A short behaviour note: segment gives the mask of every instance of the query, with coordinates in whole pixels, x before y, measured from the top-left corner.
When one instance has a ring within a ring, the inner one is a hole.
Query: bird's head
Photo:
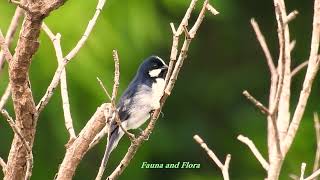
[[[156,56],[151,56],[145,60],[140,66],[139,69],[139,73],[141,73],[150,77],[151,78],[162,78],[164,79],[166,75],[168,67],[165,63],[160,57]]]

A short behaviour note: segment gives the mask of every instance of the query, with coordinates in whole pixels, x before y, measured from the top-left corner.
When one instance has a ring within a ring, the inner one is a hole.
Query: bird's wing
[[[137,92],[136,91],[137,87],[133,86],[130,84],[128,88],[125,91],[121,97],[119,102],[117,106],[119,117],[121,121],[125,121],[125,120],[129,119],[131,111],[130,113],[130,111],[132,104],[133,106],[134,98],[133,98]]]

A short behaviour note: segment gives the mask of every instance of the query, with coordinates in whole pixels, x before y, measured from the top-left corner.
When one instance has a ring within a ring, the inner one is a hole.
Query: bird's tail
[[[108,161],[110,155],[113,150],[114,150],[122,136],[123,136],[124,132],[117,126],[118,127],[115,127],[113,131],[108,136],[108,141],[107,143],[105,152],[100,166],[98,174],[95,180],[100,180],[102,177]]]

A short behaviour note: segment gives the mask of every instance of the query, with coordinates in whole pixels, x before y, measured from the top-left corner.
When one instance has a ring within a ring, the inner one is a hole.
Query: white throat
[[[162,69],[156,69],[149,71],[150,78],[151,77],[159,77],[160,72],[161,74]]]

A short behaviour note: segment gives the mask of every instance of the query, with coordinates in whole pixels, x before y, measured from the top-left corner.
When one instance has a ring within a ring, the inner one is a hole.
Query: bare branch
[[[265,55],[270,72],[271,75],[277,74],[277,72],[271,54],[264,37],[260,29],[258,24],[253,17],[251,20],[251,24],[254,30],[261,47]]]
[[[5,105],[11,94],[11,89],[10,82],[7,86],[7,87],[5,91],[0,100],[0,110],[4,108]]]
[[[109,99],[111,102],[111,98],[112,99],[110,95],[106,89],[103,83],[99,78],[98,76],[97,79],[101,87],[102,88]]]
[[[23,143],[23,145],[25,148],[27,152],[27,167],[26,174],[24,180],[28,180],[30,179],[32,174],[33,160],[32,150],[27,141],[21,133],[19,128],[16,125],[13,119],[8,113],[6,110],[2,109],[1,112],[2,115],[4,116],[11,127],[14,133],[20,138]]]
[[[115,107],[115,102],[118,91],[119,85],[120,68],[119,67],[119,58],[117,50],[113,50],[113,57],[115,64],[114,81],[113,89],[112,94],[111,102],[114,107]]]
[[[229,153],[227,156],[225,162],[225,164],[222,164],[221,162],[211,149],[209,148],[208,147],[205,142],[204,142],[200,136],[196,135],[193,136],[193,137],[196,142],[205,150],[208,155],[215,163],[221,170],[223,175],[224,180],[229,180],[229,172],[228,174],[229,164],[231,159],[231,155]]]
[[[37,121],[39,116],[38,115],[33,97],[29,79],[29,70],[32,60],[33,55],[36,53],[39,47],[39,42],[38,40],[43,19],[49,15],[51,11],[60,7],[65,2],[61,0],[51,0],[49,8],[43,1],[28,1],[30,10],[34,12],[33,14],[27,13],[20,31],[20,35],[15,50],[14,58],[9,61],[9,77],[12,91],[12,96],[16,122],[16,126],[20,129],[23,136],[31,148],[35,139]],[[4,179],[23,179],[26,173],[26,178],[31,178],[32,163],[29,163],[31,158],[32,153],[28,153],[27,148],[21,148],[23,143],[20,137],[15,134],[12,143],[7,162],[7,171]],[[22,0],[23,4],[26,1]],[[5,52],[4,54],[9,54]]]
[[[132,142],[135,138],[134,134],[133,134],[129,132],[122,126],[120,118],[116,109],[116,102],[115,104],[117,94],[118,92],[119,85],[120,73],[119,60],[119,56],[117,50],[113,50],[113,57],[115,65],[114,80],[114,82],[112,94],[111,103],[116,114],[115,116],[115,120],[118,125],[125,133],[129,137]]]
[[[188,22],[192,12],[195,7],[196,3],[199,0],[191,0],[191,2],[181,22],[176,32],[177,33],[176,36],[180,36],[183,32],[183,26],[188,26]]]
[[[278,179],[284,155],[282,153],[280,140],[284,139],[286,134],[290,119],[289,109],[291,77],[290,75],[291,71],[290,69],[291,63],[290,37],[288,25],[283,22],[287,18],[285,5],[283,0],[274,0],[275,11],[278,28],[279,50],[280,48],[278,63],[278,69],[277,84],[275,92],[273,97],[274,99],[270,101],[269,105],[272,116],[267,117],[269,121],[268,128],[268,137],[269,159],[269,163],[268,175],[267,179],[269,180]],[[272,78],[272,86],[275,86],[273,81],[276,81]]]
[[[73,122],[70,110],[70,106],[68,93],[66,75],[66,71],[63,67],[60,78],[61,90],[61,95],[62,99],[64,116],[66,129],[68,130],[70,137],[69,142],[72,142],[76,137],[76,135],[73,126]],[[42,25],[42,29],[44,30],[51,40],[54,46],[58,63],[59,65],[64,63],[63,62],[63,55],[60,42],[61,36],[60,34],[54,35],[47,25],[44,22]]]
[[[190,34],[190,37],[193,38],[195,37],[196,33],[200,26],[205,16],[205,15],[207,8],[206,8],[208,4],[208,2],[210,1],[206,0],[204,2],[201,10],[196,21],[192,27],[189,34]]]
[[[290,43],[290,49],[289,47],[290,51],[290,52],[294,50],[292,49],[294,49],[296,44],[296,40],[292,40]]]
[[[11,3],[14,4],[28,13],[33,14],[32,10],[26,5],[25,4],[24,5],[22,1],[12,0],[7,0]]]
[[[96,5],[96,10],[94,15],[91,20],[90,20],[84,33],[81,38],[76,45],[67,55],[64,59],[67,59],[65,60],[69,61],[77,54],[84,44],[92,31],[101,12],[103,8],[106,1],[107,0],[99,0],[97,6]]]
[[[172,32],[174,35],[176,32],[176,30],[174,26],[174,23],[171,22],[170,25]]]
[[[17,7],[13,16],[10,24],[5,37],[5,42],[9,47],[11,43],[18,27],[19,22],[20,18],[23,14],[23,12],[21,8]],[[5,56],[3,52],[1,50],[0,53],[0,71],[2,70],[4,62],[5,62],[4,60]]]
[[[103,175],[106,168],[108,157],[108,145],[109,141],[106,146],[104,154],[99,167],[98,172],[96,176],[95,180],[101,180]],[[112,111],[112,115],[110,123],[110,125],[114,123],[116,117],[117,111],[116,113],[113,109]],[[110,127],[112,126],[109,126],[108,131],[109,135],[111,133],[112,129]],[[124,129],[121,125],[121,122],[117,124],[119,125],[119,126]],[[111,104],[111,108],[114,109],[113,104]],[[107,116],[105,116],[106,118],[106,122],[107,120]],[[108,123],[106,123],[106,126],[108,126]],[[91,144],[90,142],[89,149]]]
[[[279,98],[278,105],[278,121],[277,121],[279,133],[280,140],[284,139],[286,134],[289,123],[290,118],[289,109],[291,77],[290,72],[291,74],[290,65],[291,67],[291,62],[290,37],[288,24],[284,23],[286,16],[287,18],[285,5],[283,0],[274,0],[275,11],[277,20],[278,28],[278,36],[279,40],[280,52],[278,63],[279,84],[278,87]]]
[[[115,63],[114,82],[112,95],[111,99],[112,113],[111,124],[114,122],[118,123],[117,124],[121,129],[129,138],[132,141],[130,142],[134,142],[135,141],[135,137],[134,134],[131,133],[126,130],[123,126],[117,111],[115,102],[119,85],[120,68],[119,67],[119,58],[118,54],[116,50],[113,50],[113,58]],[[100,180],[102,177],[106,167],[106,164],[108,153],[107,154],[108,148],[108,144],[107,144],[103,158],[100,165],[98,173],[95,179],[98,180]],[[109,130],[110,132],[110,127]]]
[[[208,10],[214,15],[218,15],[219,13],[213,6],[208,3],[206,6],[207,10]]]
[[[303,180],[312,180],[318,176],[320,175],[320,169],[316,170],[318,171],[313,172],[313,174],[312,174],[308,177]]]
[[[300,178],[300,177],[294,174],[289,174],[289,177],[294,180],[299,180]]]
[[[307,67],[308,63],[308,60],[305,61],[299,65],[295,68],[293,70],[291,73],[291,77],[293,77],[294,76],[304,68]]]
[[[61,87],[61,94],[63,106],[64,116],[65,121],[65,125],[70,135],[70,140],[72,141],[76,138],[76,134],[73,126],[73,122],[70,110],[70,106],[68,94],[67,83],[66,77],[66,73],[65,68],[62,72],[60,79]]]
[[[89,146],[89,150],[92,149],[95,145],[99,143],[101,139],[107,135],[109,130],[109,126],[107,124],[94,138],[92,142],[91,142]]]
[[[111,110],[111,104],[102,104],[96,111],[94,114],[87,123],[86,125],[81,131],[78,136],[72,144],[68,147],[64,158],[63,161],[60,166],[57,175],[56,180],[71,180],[73,176],[78,165],[87,151],[89,150],[89,146],[90,144],[99,132],[105,127],[108,122],[105,118],[105,111],[107,111],[109,115],[108,116],[108,120]]]
[[[197,0],[192,0],[180,24],[177,29],[174,28],[174,24],[170,22],[171,30],[172,28],[173,38],[171,52],[170,56],[170,60],[168,69],[165,80],[165,84],[167,85],[168,83],[174,68],[178,53],[179,36],[182,34],[183,30],[183,26],[188,26],[188,21],[194,8],[196,4]]]
[[[59,65],[56,70],[50,85],[49,85],[45,94],[37,105],[37,111],[40,113],[48,103],[52,96],[54,91],[58,85],[60,80],[60,77],[66,64],[77,54],[86,41],[96,23],[98,17],[104,5],[106,0],[99,0],[96,9],[95,13],[91,20],[89,22],[84,33],[81,38],[76,45],[68,54],[68,55],[63,58],[63,62],[59,64]]]
[[[183,31],[184,29],[186,39],[191,39],[190,33],[189,32],[186,26],[183,26]]]
[[[269,167],[269,163],[264,159],[262,155],[251,140],[248,138],[242,135],[238,135],[237,139],[247,145],[257,159],[265,170],[268,171]]]
[[[319,169],[320,153],[320,123],[318,115],[315,111],[314,114],[314,124],[316,136],[316,143],[317,145],[315,158],[314,162],[313,171],[314,172],[318,169]]]
[[[284,20],[284,24],[287,24],[291,21],[296,18],[296,16],[300,13],[296,10],[292,11],[292,12],[288,14],[287,18]]]
[[[313,81],[319,69],[318,50],[319,46],[320,26],[320,0],[315,0],[314,5],[314,14],[313,27],[312,38],[310,55],[309,59],[308,66],[302,89],[300,95],[298,103],[296,108],[286,136],[282,148],[285,153],[288,151],[292,143],[297,131],[301,121],[303,115],[305,110],[306,104],[310,94]]]
[[[175,63],[177,49],[179,36],[182,32],[183,25],[186,26],[192,10],[194,8],[196,0],[192,0],[190,5],[185,15],[185,16],[181,22],[176,34],[174,35],[173,40],[172,46],[169,66],[168,71],[166,78],[167,82],[165,90],[160,102],[161,106],[160,108],[155,110],[147,127],[141,134],[138,138],[136,138],[134,142],[132,142],[126,154],[121,161],[115,170],[111,174],[107,179],[111,180],[115,179],[121,175],[124,170],[128,165],[134,156],[140,146],[142,142],[148,139],[153,130],[158,118],[162,108],[167,98],[171,93],[180,70],[183,64],[183,62],[186,57],[189,45],[192,39],[188,39],[186,38],[180,52],[180,54],[177,62]],[[194,28],[194,36],[198,28]],[[172,70],[172,74],[170,74],[170,70]],[[202,21],[197,21],[200,22]]]
[[[8,47],[7,43],[6,43],[1,30],[0,31],[0,46],[4,55],[8,62],[9,60],[9,63],[12,59],[13,58],[12,55],[9,50]]]
[[[269,108],[267,108],[260,102],[253,97],[249,92],[245,90],[244,92],[243,90],[243,95],[250,101],[264,114],[269,115],[271,114],[268,109]]]
[[[178,59],[175,65],[174,66],[172,74],[165,89],[165,94],[170,95],[178,76],[180,70],[183,65],[184,59],[186,58],[186,54],[187,52],[192,39],[188,39],[186,38],[184,42]],[[169,68],[170,70],[170,67]]]
[[[306,163],[302,163],[301,165],[301,169],[300,180],[304,180],[304,176],[306,165]]]
[[[3,174],[7,173],[6,172],[6,164],[4,160],[0,157],[0,165],[2,168]]]

